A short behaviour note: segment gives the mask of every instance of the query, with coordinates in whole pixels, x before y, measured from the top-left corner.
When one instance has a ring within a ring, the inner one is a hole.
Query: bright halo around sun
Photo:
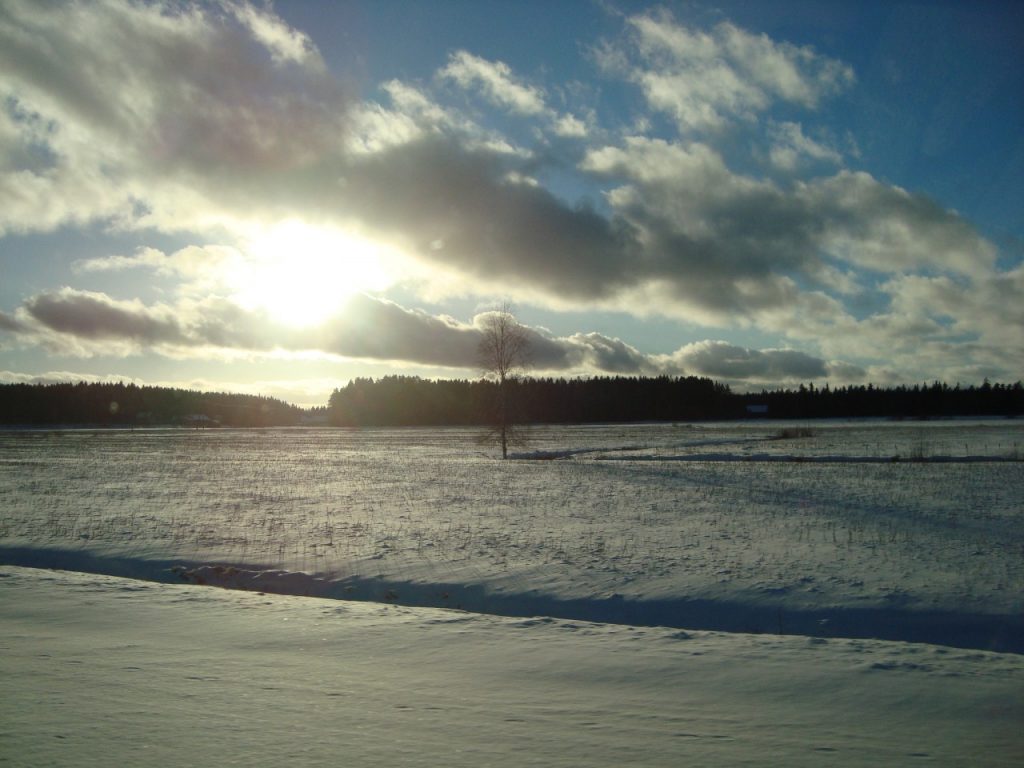
[[[296,327],[315,326],[340,310],[352,295],[359,292],[382,290],[393,282],[386,268],[386,248],[367,239],[335,228],[312,225],[296,220],[287,220],[254,234],[247,243],[245,265],[231,279],[234,299],[245,307],[263,309],[277,322]]]

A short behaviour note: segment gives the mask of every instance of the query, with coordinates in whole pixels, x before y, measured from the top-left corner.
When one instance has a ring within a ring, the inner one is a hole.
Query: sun
[[[340,310],[352,295],[359,292],[383,290],[394,281],[387,267],[387,248],[361,236],[330,227],[319,226],[292,219],[259,230],[252,235],[244,247],[246,259],[230,280],[233,298],[245,307],[264,310],[277,322],[296,327],[314,326],[321,323]]]

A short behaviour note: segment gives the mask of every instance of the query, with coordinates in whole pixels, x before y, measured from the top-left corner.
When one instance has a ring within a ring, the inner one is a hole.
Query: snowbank
[[[12,766],[209,765],[272,766],[514,766],[843,765],[1016,766],[1024,754],[1021,731],[1024,660],[1019,656],[895,642],[728,634],[608,625],[543,618],[516,619],[448,611],[131,581],[107,576],[0,567],[0,724],[0,761]]]

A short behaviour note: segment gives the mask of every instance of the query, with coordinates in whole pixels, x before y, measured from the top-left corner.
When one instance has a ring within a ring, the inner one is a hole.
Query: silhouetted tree
[[[249,395],[204,392],[118,383],[91,383],[79,382],[45,385],[12,384],[0,386],[0,424],[35,425],[67,425],[130,426],[194,424],[234,426],[289,426],[299,423],[303,410],[275,399]]]
[[[521,377],[528,359],[526,344],[521,346],[518,357],[506,348],[503,378],[498,370],[486,369],[487,378],[472,380],[429,380],[408,376],[388,376],[377,380],[357,378],[332,393],[327,411],[330,423],[340,426],[388,426],[489,425],[492,442],[502,444],[501,423],[505,425],[505,449],[515,442],[515,424],[668,421],[747,418],[747,405],[767,407],[767,416],[777,418],[873,417],[892,418],[927,418],[947,416],[1024,416],[1024,383],[987,382],[977,386],[937,382],[881,388],[865,385],[811,387],[735,394],[725,385],[701,377],[602,377],[563,379]],[[54,384],[0,384],[0,425],[53,425],[130,426],[200,424],[246,427],[288,426],[300,423],[303,410],[267,397],[142,386],[129,383],[78,383]]]
[[[495,398],[488,421],[489,430],[483,438],[488,442],[495,442],[500,445],[503,459],[507,458],[509,445],[518,445],[523,443],[523,435],[517,424],[517,410],[514,398],[518,383],[530,364],[529,339],[525,329],[516,319],[507,304],[484,317],[481,340],[478,349],[480,367],[485,377],[497,384]]]

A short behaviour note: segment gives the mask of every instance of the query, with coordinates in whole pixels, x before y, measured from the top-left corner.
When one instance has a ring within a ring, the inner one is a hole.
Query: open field
[[[464,430],[275,430],[29,431],[0,433],[0,493],[5,500],[0,526],[0,563],[58,562],[70,568],[272,590],[519,615],[539,614],[696,628],[926,640],[978,647],[1024,649],[1019,631],[1024,595],[1024,467],[1018,460],[1024,425],[1006,422],[828,423],[815,425],[809,438],[775,439],[787,426],[765,422],[692,426],[654,425],[536,429],[525,459],[498,462]]]
[[[531,452],[504,463],[477,445],[466,430],[0,431],[0,763],[13,766],[188,765],[592,765],[1018,765],[1024,753],[1019,725],[1024,714],[1024,472],[1018,456],[1023,429],[1015,423],[815,424],[810,436],[776,439],[789,424],[551,428],[534,431]]]

